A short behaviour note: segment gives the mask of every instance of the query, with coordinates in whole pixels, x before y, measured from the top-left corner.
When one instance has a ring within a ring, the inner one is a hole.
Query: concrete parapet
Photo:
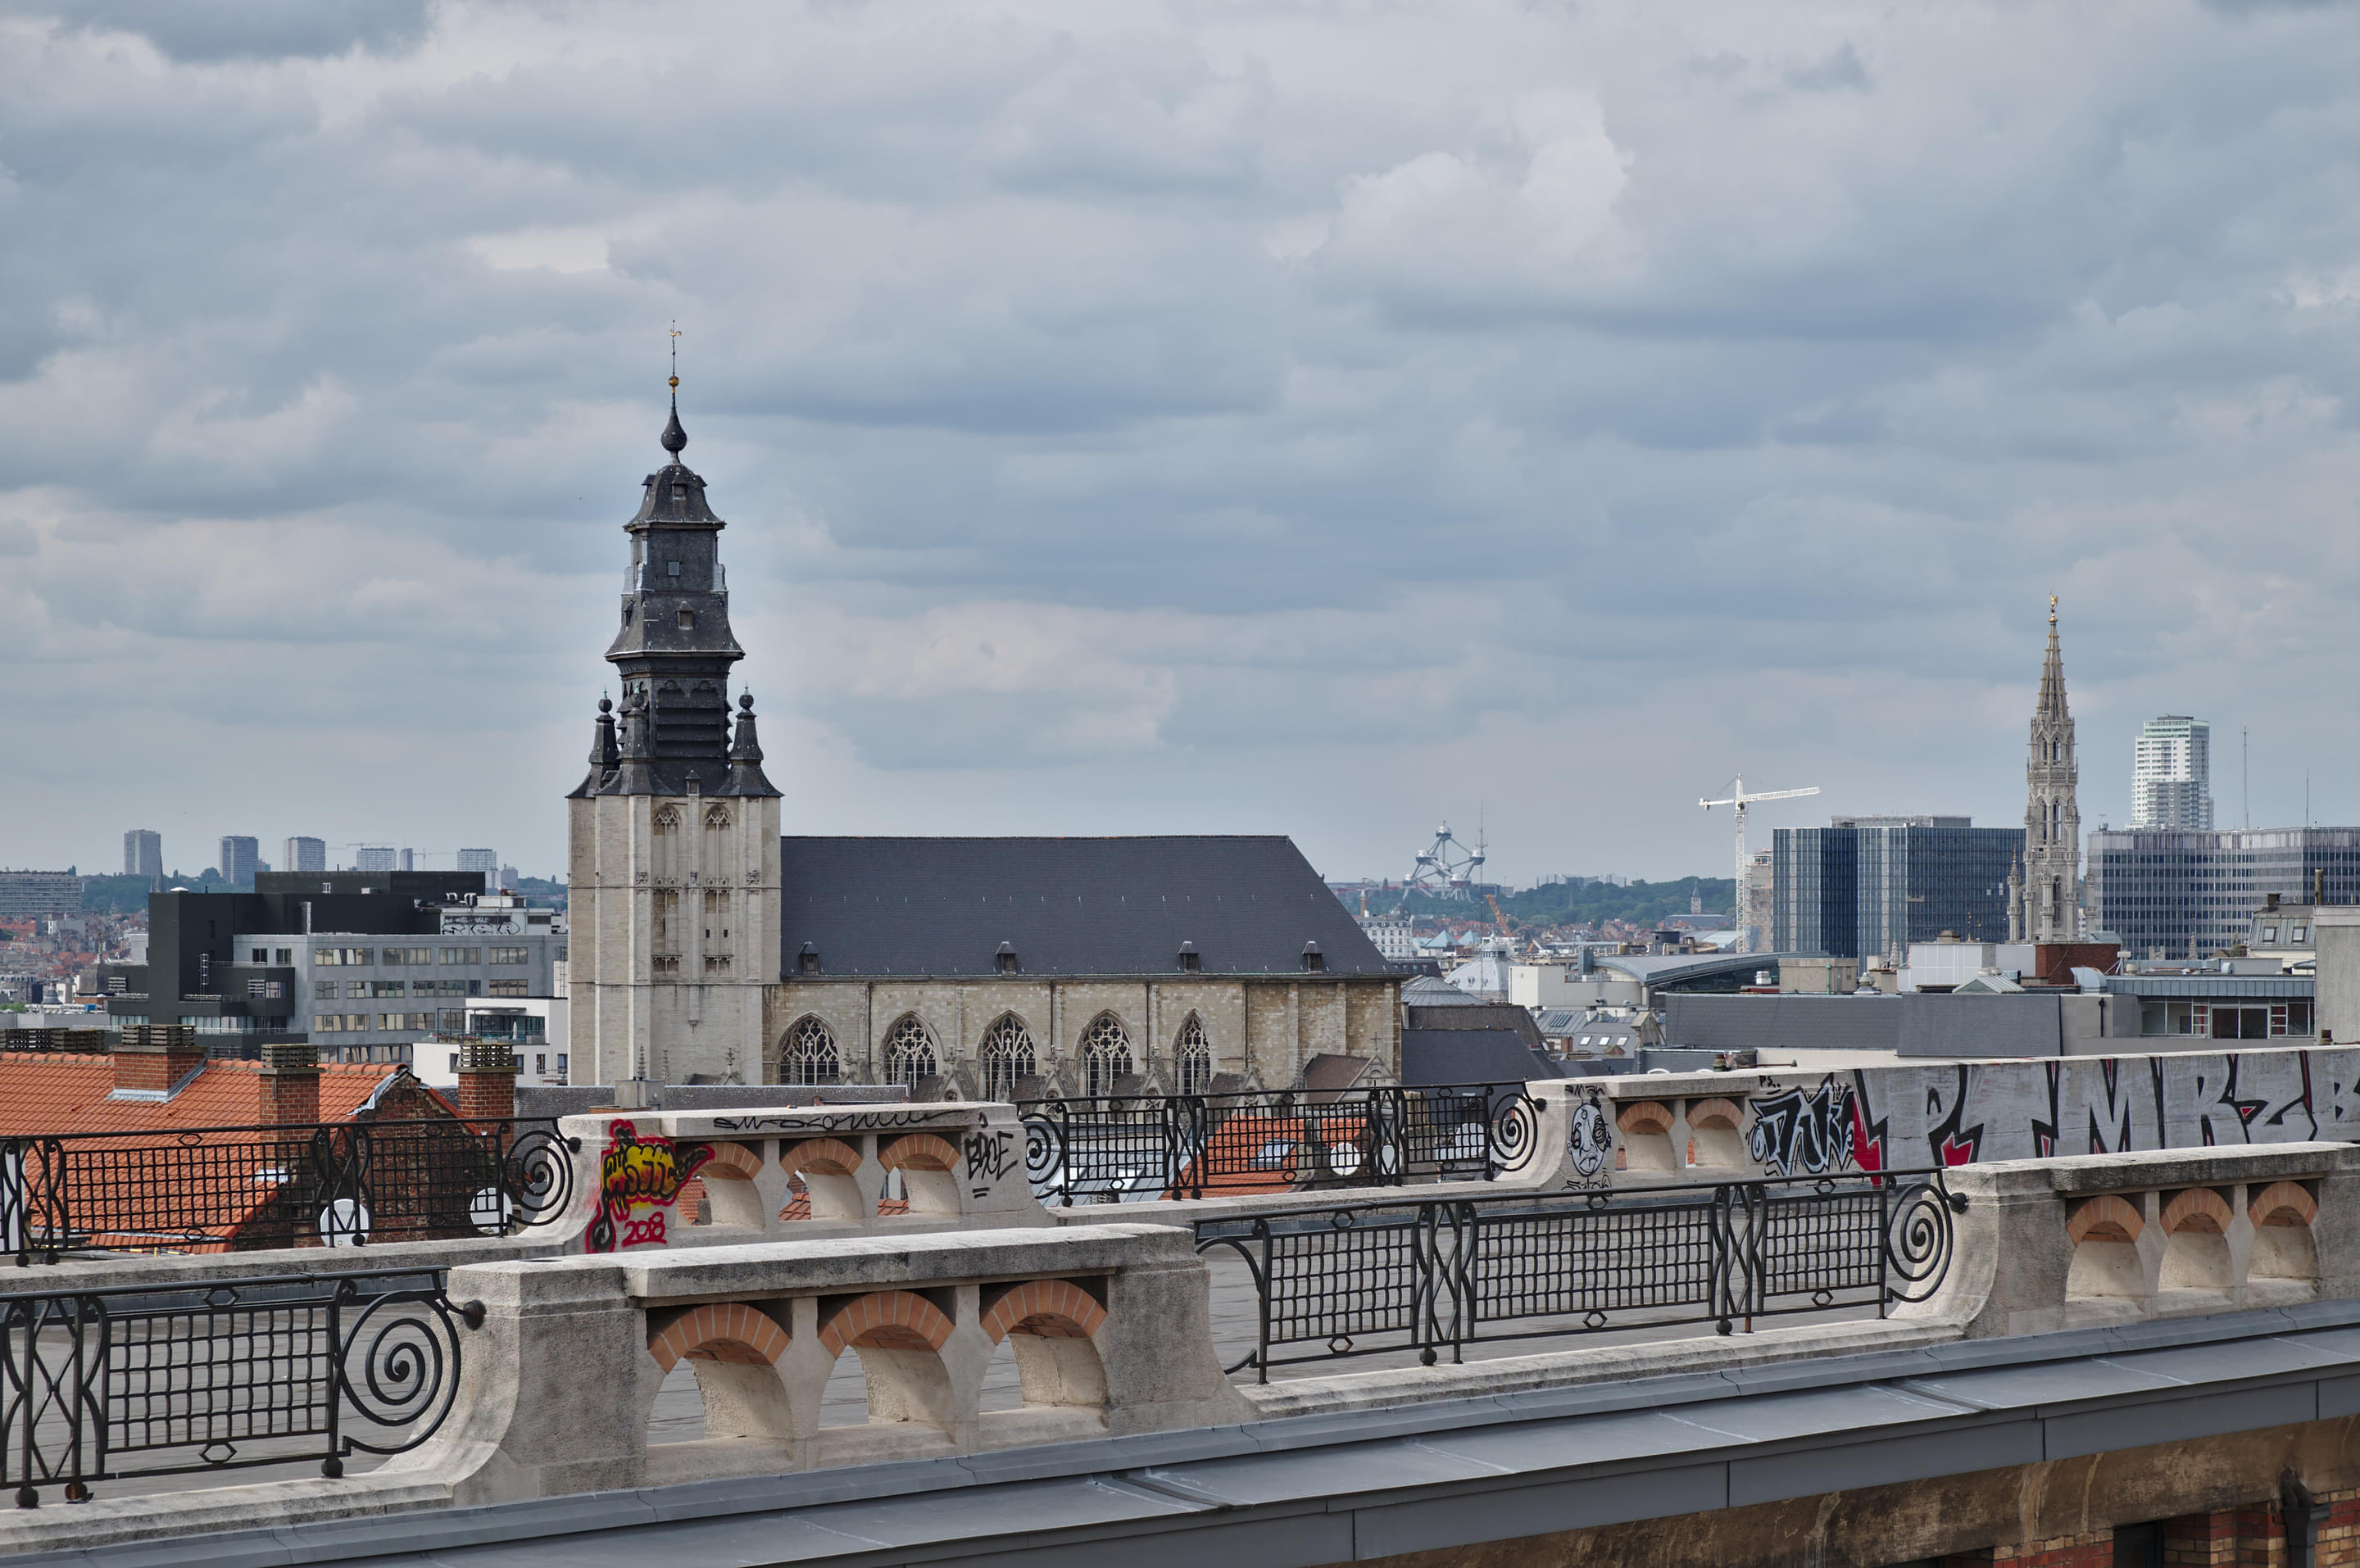
[[[2360,1296],[2360,1150],[2345,1144],[2311,1144],[2112,1154],[1962,1166],[1947,1173],[1948,1187],[1963,1198],[1950,1272],[1934,1297],[1896,1310],[1897,1319],[1952,1322],[1969,1337],[1990,1337]]]
[[[747,1241],[1037,1225],[1046,1219],[1026,1180],[1024,1133],[1011,1105],[979,1103],[901,1104],[688,1112],[640,1111],[564,1117],[560,1127],[581,1141],[575,1170],[577,1214],[571,1227],[582,1249],[597,1254],[656,1247],[734,1246]],[[694,1181],[702,1187],[704,1214],[683,1214],[682,1202]]]
[[[1212,1347],[1207,1270],[1185,1236],[1161,1226],[1103,1225],[781,1243],[473,1266],[452,1272],[450,1295],[486,1303],[486,1324],[469,1343],[458,1407],[444,1432],[378,1475],[438,1475],[464,1505],[719,1475],[763,1474],[1226,1422],[1251,1409],[1224,1378]],[[703,1441],[650,1445],[648,1415],[666,1373],[685,1359],[705,1399],[707,1436]],[[821,1394],[840,1355],[858,1356],[869,1392],[866,1424],[822,1427]],[[984,1373],[1002,1342],[1014,1349],[1024,1403],[1018,1410],[981,1410]]]

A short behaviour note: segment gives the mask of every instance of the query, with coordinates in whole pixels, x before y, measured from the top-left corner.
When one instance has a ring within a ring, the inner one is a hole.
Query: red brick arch
[[[955,1170],[958,1156],[957,1150],[945,1138],[932,1133],[914,1133],[897,1138],[880,1155],[880,1165],[887,1171],[901,1170],[947,1171]]]
[[[2204,1188],[2191,1188],[2179,1193],[2162,1209],[2161,1219],[2166,1235],[2185,1231],[2194,1234],[2226,1234],[2232,1223],[2233,1214],[2229,1205],[2218,1193]]]
[[[1089,1338],[1106,1322],[1106,1310],[1085,1290],[1066,1280],[1034,1280],[1017,1285],[997,1300],[981,1317],[981,1327],[994,1344],[1001,1342],[1010,1333],[1028,1333],[1054,1338]]]
[[[2092,1198],[2080,1205],[2067,1219],[2068,1237],[2077,1245],[2086,1239],[2135,1241],[2144,1228],[2144,1219],[2136,1206],[2119,1195],[2106,1194]]]
[[[2248,1205],[2248,1215],[2254,1225],[2308,1225],[2316,1219],[2317,1202],[2299,1182],[2277,1181],[2253,1193]]]
[[[938,1308],[920,1295],[894,1290],[864,1295],[840,1309],[820,1328],[820,1343],[832,1357],[848,1347],[940,1350],[952,1334],[953,1323]]]
[[[717,1143],[710,1146],[712,1156],[699,1170],[699,1175],[706,1181],[719,1180],[752,1180],[761,1171],[760,1157],[753,1150],[738,1143]]]
[[[857,1149],[838,1139],[819,1137],[792,1144],[781,1155],[781,1165],[792,1175],[807,1170],[815,1174],[850,1177],[857,1173],[863,1160]]]
[[[717,1303],[696,1307],[675,1319],[648,1340],[649,1351],[667,1373],[683,1359],[774,1367],[790,1345],[790,1336],[775,1321],[746,1303]]]
[[[1617,1125],[1623,1132],[1647,1134],[1668,1134],[1673,1119],[1669,1107],[1659,1101],[1641,1101],[1624,1106],[1617,1116]]]
[[[1743,1117],[1738,1108],[1731,1100],[1721,1097],[1709,1097],[1690,1102],[1688,1108],[1688,1121],[1692,1129],[1704,1130],[1720,1128],[1733,1131],[1739,1130]]]

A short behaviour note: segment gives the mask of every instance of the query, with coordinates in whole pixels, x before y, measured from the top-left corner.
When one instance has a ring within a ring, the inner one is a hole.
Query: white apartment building
[[[2132,830],[2208,831],[2213,827],[2213,805],[2209,790],[2210,723],[2180,715],[2162,715],[2143,724],[2136,741]]]

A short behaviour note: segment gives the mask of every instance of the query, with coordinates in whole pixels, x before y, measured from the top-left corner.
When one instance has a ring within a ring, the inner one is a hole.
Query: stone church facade
[[[764,774],[750,694],[730,710],[727,678],[742,653],[730,632],[717,518],[681,454],[687,441],[675,408],[661,437],[669,461],[643,482],[617,634],[606,654],[621,684],[620,707],[601,700],[587,776],[569,798],[572,1053],[575,1082],[904,1083],[918,1098],[1174,1092],[1396,1080],[1401,1065],[1399,979],[1288,838],[1280,837],[1003,838],[781,837],[780,794]]]

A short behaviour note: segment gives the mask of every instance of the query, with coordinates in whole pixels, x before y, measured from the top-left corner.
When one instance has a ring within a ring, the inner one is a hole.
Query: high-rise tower
[[[2213,826],[2213,802],[2209,791],[2209,723],[2183,715],[2163,715],[2143,724],[2136,741],[2131,830],[2210,831]]]
[[[705,481],[680,460],[687,439],[677,414],[675,376],[672,411],[661,438],[669,460],[643,481],[642,505],[625,527],[631,542],[617,633],[606,655],[619,678],[621,705],[601,699],[587,776],[569,799],[571,1071],[577,1083],[684,1082],[693,1073],[730,1083],[761,1080],[763,987],[777,976],[780,796],[763,773],[750,693],[740,698],[733,716],[727,689],[730,669],[743,655],[731,632],[716,536],[726,525],[707,506]]]
[[[2073,723],[2068,705],[2058,633],[2057,599],[2051,595],[2048,640],[2039,693],[2030,727],[2025,844],[2020,884],[2011,877],[2010,936],[2016,942],[2065,942],[2078,941],[2081,933],[2079,885],[2081,850],[2076,790],[2078,777]]]

